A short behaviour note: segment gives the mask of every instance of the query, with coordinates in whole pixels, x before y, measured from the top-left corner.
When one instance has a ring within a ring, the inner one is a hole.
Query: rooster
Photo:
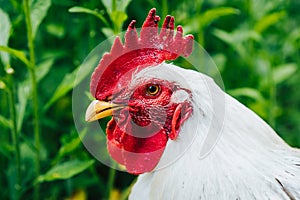
[[[132,189],[129,199],[228,199],[232,200],[240,199],[244,200],[253,199],[291,200],[300,199],[300,151],[287,145],[261,118],[236,100],[222,91],[210,77],[196,71],[183,69],[165,61],[173,60],[181,56],[190,56],[193,46],[193,35],[183,36],[182,26],[178,26],[174,36],[174,16],[166,16],[160,31],[158,31],[158,23],[160,19],[155,9],[151,9],[142,27],[139,38],[136,29],[134,20],[129,24],[123,45],[119,37],[116,38],[110,52],[103,56],[98,66],[92,75],[90,89],[95,99],[89,106],[86,112],[86,121],[94,121],[109,116],[113,116],[109,122],[106,131],[108,151],[112,158],[125,167],[128,172],[140,176]]]

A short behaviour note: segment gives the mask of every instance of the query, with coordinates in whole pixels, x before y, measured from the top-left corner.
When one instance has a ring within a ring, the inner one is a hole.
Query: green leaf
[[[112,4],[113,4],[112,1],[113,0],[101,0],[101,1],[106,9],[106,11],[110,14],[113,10],[113,8],[111,7],[113,7]]]
[[[39,27],[39,26],[45,17],[46,17],[47,13],[48,10],[51,5],[51,0],[33,0],[30,7],[31,10],[30,15],[32,26],[32,35],[34,39],[36,34],[36,33]]]
[[[286,63],[288,64],[281,65],[277,67],[273,70],[273,75],[272,73],[273,80],[275,84],[278,84],[286,80],[294,74],[297,70],[297,65],[294,63]]]
[[[11,156],[14,151],[15,150],[13,146],[8,143],[10,142],[2,140],[2,142],[0,144],[0,154],[1,154],[6,157],[6,158],[11,159]]]
[[[24,53],[23,51],[22,53],[22,51],[11,48],[4,46],[0,46],[0,51],[3,51],[8,53],[14,56],[24,63],[27,67],[30,67],[30,63],[27,59]]]
[[[105,7],[110,18],[113,23],[113,26],[114,34],[116,34],[122,31],[122,26],[124,22],[127,18],[126,9],[129,4],[132,1],[130,0],[123,0],[125,1],[119,0],[102,0],[102,2]]]
[[[106,9],[109,14],[113,13],[115,11],[120,11],[125,13],[125,11],[127,7],[131,1],[132,0],[101,0]]]
[[[37,181],[39,182],[43,182],[48,181],[48,182],[60,179],[62,180],[64,179],[68,179],[80,173],[85,170],[89,167],[94,164],[95,161],[93,160],[84,161],[76,160],[71,160],[73,161],[68,161],[57,165],[50,169],[46,174],[39,176]]]
[[[50,23],[46,25],[46,29],[48,33],[60,39],[61,39],[65,36],[66,32],[66,29],[64,25],[59,23]]]
[[[124,22],[127,18],[127,14],[121,11],[115,11],[113,12],[112,12],[110,16],[111,16],[111,20],[114,22],[115,32],[116,33],[118,33],[122,31],[122,26]]]
[[[91,10],[87,8],[77,6],[70,8],[68,11],[72,13],[85,13],[93,15],[100,19],[107,27],[111,26],[109,24],[103,15],[104,14],[100,14],[102,13],[95,11],[97,10]]]
[[[208,10],[202,14],[197,15],[197,16],[190,19],[185,23],[184,28],[186,32],[196,32],[203,31],[209,24],[218,19],[224,16],[228,15],[239,14],[240,12],[239,10],[229,7],[219,7],[221,8],[217,8]]]
[[[36,77],[38,82],[46,76],[50,69],[53,65],[55,59],[54,58],[51,58],[47,59],[38,64],[37,63],[36,72]]]
[[[245,59],[247,58],[248,54],[248,50],[245,44],[246,43],[250,41],[248,40],[259,41],[261,40],[261,36],[256,32],[255,31],[242,29],[233,31],[234,32],[229,33],[225,31],[218,29],[214,29],[212,33],[218,38],[229,45],[235,50]]]
[[[110,28],[107,28],[105,27],[101,29],[102,33],[107,37],[105,38],[109,38],[114,35],[114,31]]]
[[[217,67],[220,72],[222,72],[224,70],[225,64],[227,60],[226,56],[224,54],[220,53],[214,55],[212,55],[212,58]]]
[[[215,20],[223,16],[229,15],[238,14],[241,12],[237,9],[236,9],[229,7],[218,7],[220,8],[216,8],[208,10],[205,12],[198,18],[201,23],[202,27],[204,27],[206,26]]]
[[[62,146],[59,150],[58,156],[61,157],[62,157],[75,150],[81,143],[81,139],[79,137],[75,137],[77,138],[73,138],[69,143],[64,144],[64,146]]]
[[[128,7],[129,3],[130,5],[131,0],[117,0],[116,2],[117,6],[116,4],[117,8],[117,10],[125,12],[127,7]]]
[[[44,108],[44,112],[45,111],[59,99],[65,95],[74,87],[78,84],[93,70],[95,65],[94,64],[98,62],[99,58],[98,54],[93,54],[93,56],[89,57],[88,61],[85,62],[77,68],[72,72],[68,74],[66,74],[62,81],[57,88],[54,93],[52,97],[46,104]],[[83,71],[79,71],[82,72],[77,74],[77,73],[80,68],[84,68],[85,70]]]
[[[72,152],[78,148],[81,144],[81,139],[84,138],[87,133],[87,129],[85,129],[85,130],[81,132],[79,136],[77,134],[77,137],[71,139],[73,140],[69,141],[68,141],[64,144],[63,145],[59,150],[58,154],[55,160],[53,161],[58,161],[58,160],[66,155],[70,154]]]
[[[9,119],[7,119],[1,115],[0,116],[0,127],[3,126],[1,127],[11,128],[12,123],[11,122]]]
[[[52,104],[65,95],[73,88],[74,81],[76,78],[76,76],[78,69],[77,67],[74,71],[66,75],[60,84],[55,91],[51,99],[46,104],[44,109],[47,110]]]
[[[270,109],[269,105],[267,101],[264,101],[262,102],[257,101],[253,103],[249,103],[248,107],[261,117],[266,120],[268,119],[269,113],[270,112],[269,109]],[[273,108],[271,109],[276,109],[274,108]]]
[[[269,27],[275,24],[282,18],[287,14],[283,11],[279,12],[278,12],[270,14],[265,16],[261,19],[255,24],[254,29],[256,32],[261,33],[264,31]]]
[[[28,80],[19,84],[18,90],[17,92],[18,96],[17,113],[17,131],[20,132],[21,130],[24,118],[27,104],[27,102],[30,96],[31,92],[30,92],[31,90],[30,85],[31,87],[29,80]]]
[[[234,44],[234,41],[233,34],[231,34],[225,31],[218,29],[214,29],[213,32],[214,35],[226,43],[232,45],[233,42]]]
[[[7,14],[0,8],[0,17],[1,21],[0,26],[0,36],[1,34],[0,41],[0,45],[7,46],[9,37],[10,35],[11,23],[9,18]],[[9,56],[7,53],[1,52],[0,53],[0,58],[5,66],[9,66],[10,63]]]
[[[238,45],[243,43],[244,42],[248,42],[249,40],[250,39],[255,41],[259,41],[261,38],[259,34],[254,31],[250,30],[246,30],[242,29],[229,33],[225,31],[218,29],[214,29],[212,33],[217,37],[220,39],[233,47],[235,47]]]
[[[20,131],[22,127],[23,122],[26,110],[27,102],[31,95],[31,81],[29,76],[27,79],[20,83],[19,82],[18,93],[18,98],[17,111],[18,109],[17,116],[17,130]],[[37,65],[36,72],[35,71],[36,75],[37,81],[38,82],[43,78],[46,76],[54,62],[54,58],[49,58],[42,62]]]
[[[226,91],[231,95],[235,97],[237,97],[244,96],[255,100],[259,102],[264,102],[265,100],[261,93],[257,90],[252,88],[248,88],[247,87],[243,88],[239,88]]]

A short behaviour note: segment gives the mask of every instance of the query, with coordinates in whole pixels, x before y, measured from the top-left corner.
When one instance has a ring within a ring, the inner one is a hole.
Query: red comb
[[[158,35],[158,24],[160,17],[156,15],[156,9],[154,8],[150,10],[141,30],[139,39],[135,26],[136,21],[134,19],[129,25],[125,37],[124,46],[118,36],[116,38],[110,52],[104,55],[92,75],[90,87],[91,92],[94,97],[99,100],[105,100],[113,94],[113,90],[121,76],[130,71],[137,68],[141,69],[148,66],[153,66],[161,63],[166,60],[173,60],[181,56],[188,56],[192,52],[193,40],[193,35],[188,35],[183,38],[183,31],[181,26],[177,26],[177,31],[174,38],[174,17],[168,15],[165,19],[160,33]]]

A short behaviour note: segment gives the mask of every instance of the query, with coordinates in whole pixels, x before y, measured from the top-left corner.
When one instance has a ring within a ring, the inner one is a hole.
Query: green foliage
[[[12,126],[11,121],[0,115],[0,123],[1,127],[7,128],[11,128]]]
[[[125,1],[119,0],[102,0],[102,2],[111,20],[112,21],[114,34],[117,34],[122,31],[122,26],[124,22],[127,18],[126,9],[129,4],[132,1],[130,0],[123,0]],[[110,35],[105,35],[108,36]]]
[[[228,90],[227,92],[231,95],[237,97],[244,96],[252,99],[258,102],[264,102],[265,100],[261,93],[257,90],[252,88],[235,88],[237,89]]]
[[[107,21],[103,15],[104,14],[102,14],[96,10],[91,10],[87,8],[76,6],[71,8],[70,7],[69,12],[74,13],[85,13],[90,14],[95,16],[100,20],[107,26],[109,26],[109,25]]]
[[[51,0],[32,0],[30,5],[31,9],[30,16],[32,24],[32,36],[34,39],[39,26],[44,18],[46,17],[47,13],[48,10],[51,4]]]
[[[265,16],[261,19],[255,24],[254,29],[256,32],[261,33],[269,27],[276,24],[279,20],[285,16],[285,12],[283,11],[279,11],[281,12],[277,12],[269,14]]]
[[[75,175],[80,173],[89,167],[94,164],[95,161],[94,160],[82,161],[76,160],[72,160],[57,165],[52,168],[45,174],[38,177],[38,182],[50,181],[54,181],[60,179],[68,179],[74,176]]]
[[[283,82],[284,81],[288,80],[295,72],[296,74],[297,69],[297,65],[294,63],[288,63],[275,67],[271,75],[273,80],[275,84],[279,84]]]
[[[0,51],[8,53],[17,58],[21,61],[28,67],[30,66],[30,64],[24,53],[25,52],[19,51],[21,50],[17,50],[4,46],[0,46]]]
[[[7,14],[1,9],[0,10],[0,16],[1,20],[0,29],[0,36],[1,34],[0,41],[0,45],[6,46],[7,45],[10,33],[11,25],[10,20]],[[0,57],[4,65],[9,65],[9,58],[7,53],[1,52],[0,53]]]
[[[216,8],[210,9],[202,13],[200,13],[195,17],[190,20],[188,20],[186,25],[184,26],[189,27],[190,32],[196,32],[200,31],[202,32],[204,28],[205,28],[214,21],[224,16],[229,15],[235,14],[239,14],[239,10],[229,7],[220,7]]]
[[[275,129],[290,145],[300,147],[300,93],[298,92],[300,83],[300,58],[299,54],[300,46],[300,3],[296,1],[239,0],[183,1],[176,0],[171,3],[167,1],[117,0],[64,1],[54,0],[24,0],[22,4],[15,0],[0,1],[0,104],[0,166],[4,173],[0,173],[1,199],[59,199],[72,198],[81,193],[89,199],[126,199],[135,177],[124,173],[119,173],[95,161],[82,144],[80,139],[88,136],[88,130],[77,133],[73,122],[71,90],[86,78],[94,66],[89,64],[99,60],[101,55],[92,58],[87,62],[83,62],[91,50],[104,40],[125,30],[130,20],[135,19],[140,27],[150,8],[155,7],[162,19],[167,14],[174,15],[177,23],[183,26],[185,33],[192,33],[198,42],[204,46],[219,68],[227,92],[255,111]],[[87,70],[78,74],[82,62]],[[178,64],[188,68],[179,58]],[[90,97],[90,94],[83,93],[83,98]],[[105,128],[105,122],[100,124]]]

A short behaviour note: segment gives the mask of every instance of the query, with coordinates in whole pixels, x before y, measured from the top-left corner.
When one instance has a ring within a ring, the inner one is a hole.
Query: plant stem
[[[132,189],[132,188],[136,182],[137,180],[137,178],[135,178],[129,186],[129,187],[124,190],[121,195],[120,200],[124,200],[128,199],[130,193]]]
[[[15,154],[16,174],[17,179],[16,182],[15,187],[14,187],[16,191],[16,199],[19,199],[20,197],[21,183],[21,166],[20,151],[19,134],[17,130],[17,124],[16,109],[14,103],[15,103],[14,98],[14,82],[12,78],[12,75],[9,75],[10,88],[8,90],[9,96],[8,94],[9,102],[10,114],[12,122],[12,129],[11,127],[12,135],[12,141],[14,148]]]
[[[118,30],[117,22],[114,20],[116,20],[118,19],[114,19],[111,17],[113,24],[113,30],[114,34],[118,34],[120,30]],[[116,0],[113,0],[111,1],[112,5],[112,13],[114,13],[116,11],[117,7]]]
[[[110,168],[108,180],[108,199],[110,200],[111,198],[112,193],[114,188],[114,183],[115,179],[116,171],[114,168],[114,166],[111,167],[113,168]]]
[[[162,16],[165,17],[168,13],[168,4],[167,0],[162,0]]]
[[[200,24],[197,36],[198,43],[201,45],[203,46],[201,47],[205,47],[204,40],[204,28],[203,23],[199,22]],[[203,11],[202,12],[202,7],[203,1],[201,0],[199,0],[195,2],[196,10],[197,15],[200,17]]]
[[[34,39],[32,33],[32,26],[30,16],[30,11],[29,2],[28,0],[24,0],[23,2],[23,6],[26,22],[27,32],[27,36],[30,60],[29,72],[30,72],[32,87],[32,93],[34,117],[34,138],[36,150],[35,167],[35,174],[37,178],[40,174],[40,138],[39,117],[39,109],[38,102],[37,87],[37,83],[35,69],[35,60],[34,43]],[[38,182],[34,188],[34,198],[35,200],[39,199],[39,190],[40,186]]]
[[[269,78],[270,87],[269,91],[270,99],[269,113],[268,120],[270,125],[271,125],[274,129],[276,125],[275,118],[275,111],[277,103],[276,98],[276,86],[274,82],[272,74],[273,74],[273,71],[271,66],[270,65]]]
[[[116,1],[117,0],[112,0],[112,12],[116,11],[117,6]]]
[[[35,172],[37,178],[40,174],[40,139],[39,120],[38,102],[37,89],[37,85],[35,71],[33,68],[32,70],[30,70],[32,85],[32,92],[34,111],[34,137],[36,150],[35,171]],[[39,184],[36,184],[35,189],[35,198],[33,199],[39,199]]]

